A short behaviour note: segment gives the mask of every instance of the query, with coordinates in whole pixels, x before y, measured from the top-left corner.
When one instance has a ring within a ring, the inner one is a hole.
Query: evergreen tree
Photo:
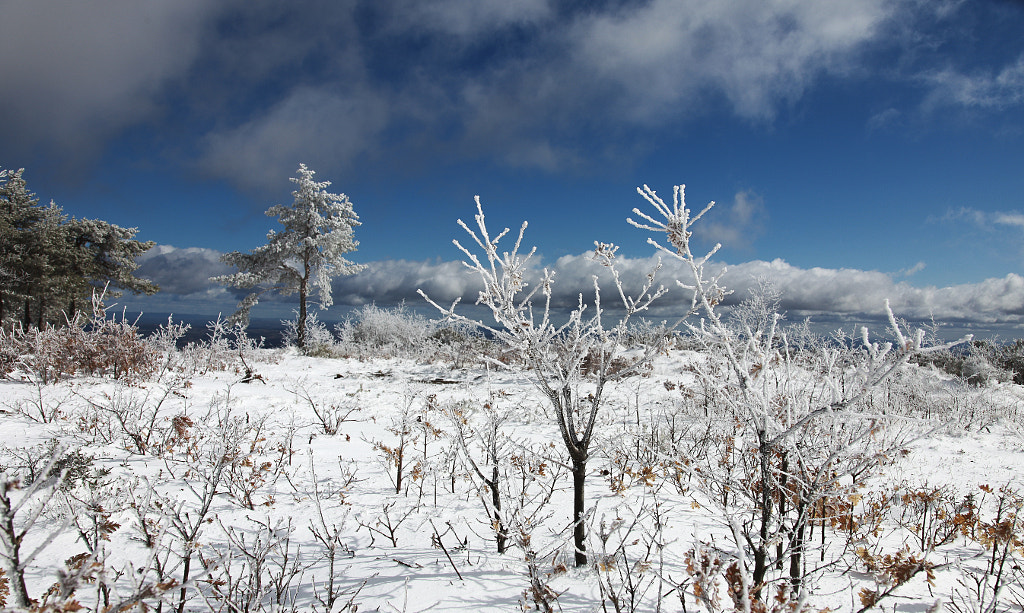
[[[332,305],[331,281],[334,276],[355,274],[366,267],[347,260],[343,255],[356,250],[358,242],[354,240],[354,227],[361,224],[347,195],[331,193],[325,190],[332,183],[313,181],[314,172],[301,163],[295,177],[289,179],[299,187],[293,192],[294,200],[290,206],[275,205],[266,211],[266,215],[276,217],[284,229],[279,232],[272,230],[267,234],[268,243],[248,253],[233,252],[223,255],[222,261],[238,269],[237,273],[213,278],[215,282],[241,289],[257,289],[241,301],[232,319],[247,323],[250,311],[262,294],[271,291],[284,295],[299,294],[299,312],[297,326],[297,345],[303,349],[306,339],[307,302],[312,284],[318,290],[319,306],[324,309]]]
[[[133,239],[138,229],[125,228],[100,220],[67,218],[61,207],[52,202],[44,208],[28,189],[23,178],[24,168],[14,172],[0,170],[0,322],[16,317],[16,306],[21,308],[20,318],[24,326],[36,325],[41,328],[48,322],[61,322],[74,317],[80,303],[88,303],[94,290],[109,285],[108,295],[116,297],[124,290],[149,295],[159,290],[153,282],[133,276],[137,266],[135,259],[156,244]]]
[[[27,287],[28,277],[26,267],[29,258],[28,245],[32,229],[42,217],[42,210],[38,205],[38,198],[27,190],[27,186],[22,176],[25,169],[20,169],[16,171],[0,170],[0,322],[13,316],[18,302],[27,297],[21,292]]]

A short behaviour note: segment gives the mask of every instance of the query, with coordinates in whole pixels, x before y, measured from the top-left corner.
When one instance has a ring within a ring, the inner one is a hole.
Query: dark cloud
[[[161,292],[185,296],[196,294],[209,295],[223,293],[222,289],[209,281],[210,277],[232,273],[233,269],[220,261],[221,252],[215,250],[202,248],[187,248],[181,249],[166,245],[157,245],[136,260],[140,265],[135,275],[152,280],[160,286]]]
[[[431,159],[440,154],[489,158],[503,165],[559,171],[575,168],[596,154],[586,141],[596,133],[663,128],[702,114],[709,103],[724,101],[735,116],[769,122],[781,108],[800,98],[822,75],[842,75],[859,66],[866,45],[891,45],[885,26],[897,15],[930,10],[915,2],[817,0],[708,2],[697,0],[655,0],[639,3],[604,2],[576,11],[551,0],[473,0],[281,3],[267,0],[211,2],[196,0],[106,0],[85,4],[68,0],[7,2],[0,26],[1,77],[9,93],[0,102],[5,118],[0,137],[23,146],[92,159],[109,139],[130,126],[171,126],[193,138],[177,149],[200,156],[198,169],[242,186],[259,189],[276,184],[300,160],[354,172],[366,157],[400,155]],[[1019,66],[962,84],[950,72],[932,75],[935,90],[954,88],[974,104],[1004,104],[1019,97]]]
[[[200,57],[201,42],[208,33],[207,27],[217,12],[216,4],[198,0],[156,0],[142,3],[131,0],[103,0],[87,3],[68,0],[4,2],[0,24],[0,78],[6,94],[0,98],[0,139],[8,142],[8,154],[50,153],[65,161],[93,157],[109,139],[127,127],[157,118],[169,85],[183,76]]]

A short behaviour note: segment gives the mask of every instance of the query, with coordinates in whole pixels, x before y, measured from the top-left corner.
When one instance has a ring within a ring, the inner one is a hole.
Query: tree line
[[[28,188],[21,169],[14,171],[0,169],[0,324],[20,322],[24,329],[71,322],[84,304],[89,306],[94,290],[106,289],[105,296],[118,297],[125,291],[148,296],[160,290],[156,283],[134,275],[138,267],[136,259],[156,244],[135,240],[137,228],[124,228],[102,220],[69,218],[53,201],[44,206]],[[264,293],[299,294],[297,346],[305,347],[308,299],[314,288],[318,293],[317,305],[322,309],[332,306],[331,281],[334,276],[354,274],[366,268],[343,257],[358,247],[353,228],[361,224],[347,195],[327,192],[330,181],[313,181],[314,172],[301,163],[293,181],[297,186],[292,205],[273,205],[265,214],[277,218],[284,229],[267,233],[267,244],[248,253],[228,252],[221,259],[239,272],[210,279],[231,288],[252,290],[239,304],[232,320],[247,325],[249,313]]]
[[[89,305],[94,290],[109,287],[107,296],[118,296],[124,291],[149,295],[159,291],[157,284],[134,275],[138,265],[135,259],[154,246],[155,242],[134,240],[138,228],[124,228],[103,220],[69,217],[53,200],[46,206],[28,189],[23,168],[15,171],[0,169],[0,321],[4,324],[20,322],[26,329],[35,326],[41,329],[50,324],[61,324],[73,320],[84,305]]]

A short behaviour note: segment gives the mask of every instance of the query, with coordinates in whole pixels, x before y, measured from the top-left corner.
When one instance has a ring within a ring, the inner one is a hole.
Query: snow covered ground
[[[617,610],[684,611],[706,610],[695,594],[696,576],[687,554],[698,544],[727,563],[733,552],[726,524],[689,473],[672,470],[672,460],[643,449],[652,431],[664,432],[669,414],[679,430],[703,423],[699,402],[686,395],[689,353],[674,350],[658,359],[651,374],[627,378],[609,389],[590,463],[587,490],[590,566],[572,566],[572,482],[557,427],[538,392],[522,374],[479,367],[455,370],[442,363],[304,357],[292,350],[260,351],[249,377],[238,363],[181,376],[174,368],[135,383],[83,376],[50,386],[15,380],[0,380],[0,465],[22,480],[11,500],[33,495],[15,516],[16,526],[30,526],[21,548],[30,597],[40,600],[70,557],[89,553],[106,570],[99,580],[79,586],[76,598],[89,609],[148,582],[162,585],[165,610],[179,601],[178,582],[187,574],[186,610],[275,610],[444,611],[509,611],[535,608],[525,542],[550,605],[564,611],[608,611]],[[977,501],[981,520],[991,523],[1000,487],[1022,493],[1021,388],[1010,384],[970,389],[926,369],[911,367],[915,392],[899,398],[934,406],[906,412],[898,427],[913,430],[905,449],[863,477],[847,515],[866,514],[873,499],[889,501],[875,535],[843,531],[840,510],[812,524],[805,564],[812,590],[806,605],[814,610],[855,611],[862,607],[861,589],[883,591],[893,584],[878,566],[871,573],[864,556],[926,555],[928,564],[879,603],[883,610],[926,611],[938,600],[966,611],[974,576],[985,576],[988,551],[976,523],[933,547],[917,537],[955,525],[954,512],[943,516],[934,509],[963,509],[966,495]],[[482,438],[458,437],[459,427],[481,430],[488,412],[506,416],[501,426],[505,505],[520,505],[508,550],[500,555],[484,502],[490,495],[464,458],[468,452],[489,476]],[[1024,595],[1020,569],[1022,529],[1015,519],[999,608],[1020,610],[1014,599]],[[48,459],[57,456],[67,476],[59,489],[45,474]],[[724,571],[717,576],[721,610],[731,610]],[[940,493],[922,505],[913,496],[934,489]],[[28,490],[32,477],[45,488]]]

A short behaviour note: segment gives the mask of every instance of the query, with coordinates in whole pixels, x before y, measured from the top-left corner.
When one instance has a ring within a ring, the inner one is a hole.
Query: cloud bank
[[[826,320],[877,319],[883,316],[886,299],[899,316],[915,320],[929,320],[959,324],[1024,324],[1024,277],[1014,274],[975,283],[943,287],[917,287],[883,272],[851,269],[798,268],[778,259],[771,261],[756,260],[729,266],[722,283],[733,292],[726,300],[726,306],[742,301],[766,279],[782,292],[782,306],[792,320],[807,317]],[[393,306],[403,301],[416,305],[423,304],[419,288],[444,307],[455,299],[471,304],[477,300],[480,279],[461,262],[389,260],[368,263],[367,270],[357,275],[337,278],[333,285],[335,303],[342,307],[374,303],[380,306]],[[232,311],[235,298],[207,280],[210,276],[226,272],[217,251],[159,246],[143,257],[140,273],[160,284],[164,292],[177,295],[163,297],[185,302],[190,298],[207,301],[220,297],[222,311]],[[581,292],[586,300],[593,300],[594,275],[599,276],[605,308],[614,308],[615,292],[606,271],[590,259],[589,253],[562,257],[548,264],[556,273],[552,304],[560,310],[575,307]],[[619,265],[626,292],[635,294],[658,259],[652,258],[620,258]],[[673,288],[651,315],[667,318],[684,310],[689,298],[680,288]],[[667,260],[658,275],[659,283],[672,287],[675,279],[686,280],[686,270],[677,262]],[[722,265],[709,266],[708,272],[720,272]],[[295,297],[272,302],[292,303]],[[543,262],[538,261],[532,282]]]

